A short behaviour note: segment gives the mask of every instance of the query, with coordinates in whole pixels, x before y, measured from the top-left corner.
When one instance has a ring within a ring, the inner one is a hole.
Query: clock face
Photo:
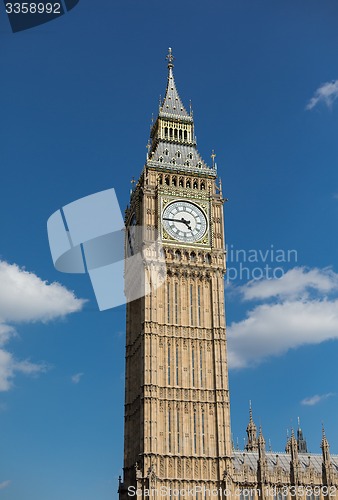
[[[136,218],[135,214],[133,214],[130,220],[129,225],[127,229],[127,250],[128,256],[130,256],[134,255],[135,246],[136,232]]]
[[[201,239],[207,231],[207,220],[206,216],[200,207],[190,202],[184,201],[174,201],[167,206],[166,206],[162,214],[162,224],[167,233],[173,238],[179,241],[188,243],[191,242],[195,242]]]

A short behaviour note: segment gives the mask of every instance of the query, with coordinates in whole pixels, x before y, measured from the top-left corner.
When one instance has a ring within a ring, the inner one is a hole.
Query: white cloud
[[[7,391],[12,387],[13,379],[17,373],[33,376],[36,376],[47,371],[48,367],[46,363],[34,363],[29,360],[17,360],[12,353],[3,348],[16,334],[15,325],[21,323],[38,322],[47,322],[51,320],[64,317],[71,313],[80,311],[85,301],[75,297],[74,293],[57,283],[48,284],[37,276],[17,266],[0,260],[0,380],[0,391]]]
[[[0,483],[0,490],[2,490],[8,487],[11,483],[11,481],[9,480],[5,481],[4,481]]]
[[[305,110],[312,110],[316,105],[320,103],[324,103],[328,108],[331,108],[333,103],[338,97],[338,80],[333,80],[333,81],[322,84],[316,91],[314,95],[310,100],[306,106]]]
[[[68,290],[58,283],[49,284],[41,279],[33,273],[28,272],[14,264],[10,264],[0,260],[0,318],[2,323],[10,323],[42,321],[44,322],[65,316],[70,313],[78,311],[82,308],[84,301],[75,297],[74,293]]]
[[[83,378],[84,373],[76,373],[78,374],[74,374],[71,378],[72,383],[74,384],[78,384],[81,380],[82,376]]]
[[[338,274],[333,272],[331,268],[320,269],[316,268],[310,269],[303,267],[296,267],[286,272],[282,278],[278,279],[253,280],[240,288],[240,290],[245,300],[259,300],[271,298],[287,299],[304,298],[309,296],[310,292],[316,291],[327,294],[338,289]]]
[[[326,393],[328,394],[319,395],[315,395],[310,397],[304,398],[301,402],[302,405],[311,406],[313,406],[325,400],[330,397],[336,395],[333,393]]]
[[[282,280],[263,280],[256,283],[250,283],[242,287],[242,295],[244,299],[270,299],[269,303],[261,304],[256,306],[248,312],[244,320],[232,323],[228,329],[229,355],[229,367],[238,369],[257,365],[268,357],[281,355],[294,348],[309,344],[316,344],[329,340],[338,339],[338,298],[331,299],[326,295],[336,290],[338,275],[329,269],[319,270],[320,269],[307,270],[303,268],[296,268],[287,272]],[[321,293],[322,297],[310,298],[310,293]],[[271,297],[276,300],[271,303]]]

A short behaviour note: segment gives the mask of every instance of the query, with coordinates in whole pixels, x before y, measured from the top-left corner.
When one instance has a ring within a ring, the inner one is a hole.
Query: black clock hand
[[[179,219],[167,218],[163,218],[163,220],[176,222],[180,222],[186,225],[189,230],[193,230],[191,228],[190,222],[189,221],[184,219],[184,218]]]

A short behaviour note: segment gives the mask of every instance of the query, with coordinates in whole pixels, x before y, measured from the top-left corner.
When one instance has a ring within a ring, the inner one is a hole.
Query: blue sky
[[[131,176],[138,177],[144,164],[151,115],[157,112],[159,95],[164,93],[167,73],[165,59],[168,47],[174,47],[176,84],[186,106],[192,100],[199,151],[208,162],[214,148],[224,193],[230,199],[225,208],[227,247],[243,251],[237,262],[229,260],[228,266],[236,270],[247,266],[251,279],[254,268],[282,267],[284,279],[248,283],[247,277],[227,280],[226,303],[231,365],[230,380],[233,436],[242,448],[248,416],[248,401],[252,400],[255,421],[276,451],[284,450],[287,429],[296,426],[299,415],[310,451],[319,452],[322,420],[333,452],[338,453],[337,412],[338,251],[337,246],[338,190],[338,116],[337,3],[332,0],[285,0],[278,2],[262,0],[158,2],[152,1],[98,2],[80,1],[77,7],[60,19],[28,31],[12,34],[2,6],[0,10],[1,61],[2,69],[1,87],[0,278],[0,498],[7,500],[87,500],[116,498],[117,479],[123,463],[124,338],[125,308],[99,312],[87,276],[59,274],[53,267],[47,240],[46,221],[53,212],[69,202],[104,189],[115,187],[122,211],[128,202]],[[295,251],[298,259],[278,263],[265,251],[272,250]],[[244,256],[257,262],[243,262]],[[46,283],[59,282],[64,288]]]

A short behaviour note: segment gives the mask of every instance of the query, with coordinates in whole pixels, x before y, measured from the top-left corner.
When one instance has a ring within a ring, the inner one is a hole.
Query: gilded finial
[[[167,61],[168,59],[168,68],[172,68],[174,65],[173,66],[174,57],[172,53],[172,49],[173,48],[169,47],[169,51],[167,56],[166,57]]]

